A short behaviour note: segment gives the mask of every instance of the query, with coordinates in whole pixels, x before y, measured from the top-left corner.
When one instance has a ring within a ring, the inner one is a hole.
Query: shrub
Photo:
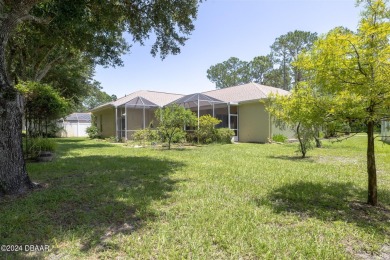
[[[204,143],[211,143],[215,141],[217,141],[217,131],[214,127],[220,123],[222,121],[209,115],[204,115],[199,118],[199,127],[195,132],[198,138],[199,142]]]
[[[198,139],[196,134],[194,133],[196,132],[188,132],[187,130],[186,134],[186,138],[185,136],[187,142],[192,143],[196,143]]]
[[[118,141],[116,137],[115,136],[111,136],[107,138],[105,138],[106,141],[112,143],[116,143]]]
[[[139,130],[134,133],[132,137],[133,137],[134,141],[136,141],[144,145],[146,141],[147,142],[154,142],[160,140],[160,138],[157,131],[149,128],[144,128],[146,129]]]
[[[100,138],[100,133],[97,127],[98,126],[89,126],[91,127],[87,127],[86,132],[88,134],[89,138],[93,139]]]
[[[32,158],[36,158],[40,153],[46,151],[51,152],[55,152],[57,148],[57,143],[53,139],[38,137],[39,138],[34,138],[31,140],[31,144],[29,148],[29,154],[30,154]]]
[[[282,134],[275,134],[277,135],[273,135],[272,140],[275,142],[279,142],[283,143],[286,142],[288,138]]]
[[[232,143],[232,137],[235,136],[235,132],[232,130],[228,128],[218,128],[220,129],[215,129],[217,130],[216,134],[217,140],[218,142],[223,143],[229,144]]]

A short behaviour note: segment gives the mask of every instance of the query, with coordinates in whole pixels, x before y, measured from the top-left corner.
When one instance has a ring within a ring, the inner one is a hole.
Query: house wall
[[[253,102],[251,103],[241,103],[238,110],[239,116],[239,136],[238,140],[241,142],[248,142],[267,143],[270,135],[270,123],[269,113],[265,109],[265,105],[259,102]]]
[[[116,136],[115,131],[115,108],[108,108],[97,112],[93,112],[93,114],[96,118],[97,126],[99,130],[101,133],[102,137],[105,137]]]
[[[295,134],[295,130],[290,127],[284,126],[280,126],[271,119],[272,131],[272,136],[280,134],[285,136],[289,139],[292,139],[296,137]]]

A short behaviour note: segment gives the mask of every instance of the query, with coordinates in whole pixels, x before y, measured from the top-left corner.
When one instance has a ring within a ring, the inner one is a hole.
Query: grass
[[[0,244],[50,244],[49,252],[26,252],[10,253],[0,252],[0,257],[11,259],[19,258],[90,259],[102,258],[167,259],[193,258],[197,259],[349,259],[361,257],[386,256],[382,251],[390,242],[390,146],[377,141],[376,146],[380,207],[366,206],[366,183],[365,136],[358,136],[340,143],[331,144],[326,142],[323,148],[310,151],[307,159],[302,159],[295,153],[296,144],[252,144],[214,145],[168,150],[148,148],[131,148],[120,145],[81,139],[58,139],[59,152],[54,162],[42,164],[28,163],[28,170],[32,179],[45,187],[20,198],[7,197],[0,200]]]

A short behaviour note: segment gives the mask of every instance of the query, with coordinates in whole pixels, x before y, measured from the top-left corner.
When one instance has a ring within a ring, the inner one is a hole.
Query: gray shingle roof
[[[269,94],[273,93],[281,95],[289,95],[290,92],[277,88],[263,85],[256,83],[250,83],[226,88],[204,92],[202,93],[204,94],[217,99],[227,102],[239,102],[257,100],[267,98]]]

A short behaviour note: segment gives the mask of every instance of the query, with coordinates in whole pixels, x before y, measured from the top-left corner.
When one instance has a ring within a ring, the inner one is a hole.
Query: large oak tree
[[[122,0],[112,1],[88,0],[1,0],[0,5],[0,166],[0,194],[13,194],[22,193],[34,186],[27,173],[23,157],[21,137],[23,106],[22,97],[15,88],[14,83],[9,72],[10,68],[7,63],[7,53],[9,40],[20,35],[20,25],[37,26],[44,37],[50,37],[48,43],[55,43],[53,51],[63,51],[68,54],[73,49],[81,52],[95,63],[105,65],[120,64],[120,55],[130,46],[125,41],[122,34],[126,31],[131,35],[133,41],[143,43],[152,35],[155,41],[151,49],[152,56],[159,53],[162,58],[169,54],[178,54],[187,37],[194,28],[192,21],[196,18],[199,0],[144,0],[126,1]]]

